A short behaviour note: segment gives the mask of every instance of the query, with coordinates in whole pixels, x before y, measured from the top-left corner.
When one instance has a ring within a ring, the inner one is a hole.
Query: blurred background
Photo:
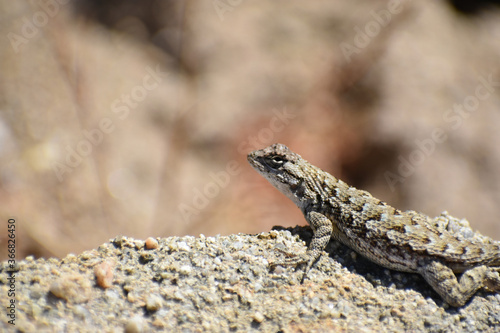
[[[200,1],[134,0],[48,0],[18,1],[0,0],[0,207],[4,231],[0,233],[0,259],[6,259],[7,218],[16,218],[16,256],[59,257],[91,249],[120,234],[142,239],[149,236],[206,235],[267,232],[273,225],[291,226],[306,223],[298,209],[247,165],[246,153],[276,142],[284,143],[312,163],[400,209],[413,209],[434,216],[447,209],[454,216],[466,218],[482,233],[500,240],[500,11],[496,2],[428,0],[417,1],[375,0],[260,1],[226,0]]]

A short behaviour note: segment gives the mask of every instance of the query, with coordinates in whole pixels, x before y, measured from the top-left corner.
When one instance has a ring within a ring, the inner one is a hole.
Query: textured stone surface
[[[349,249],[333,241],[327,248],[330,255],[324,255],[313,268],[304,284],[297,283],[302,275],[300,270],[278,268],[269,272],[268,261],[282,255],[276,248],[282,247],[297,253],[305,251],[305,243],[311,239],[311,229],[302,227],[286,230],[276,230],[256,235],[235,235],[216,237],[174,237],[158,239],[159,248],[145,251],[144,242],[120,236],[96,249],[77,255],[70,255],[60,261],[28,258],[19,262],[19,270],[16,274],[16,329],[26,332],[89,331],[145,332],[158,329],[181,331],[249,331],[253,329],[263,331],[362,331],[494,331],[500,329],[500,296],[479,292],[462,308],[449,308],[419,276],[386,270],[365,260]],[[106,261],[114,262],[112,287],[105,289],[97,286],[93,267]],[[7,295],[7,275],[5,262],[0,273],[1,295]],[[0,324],[1,331],[15,331],[2,314]],[[65,287],[54,295],[54,281]],[[1,296],[0,303],[3,308],[8,304],[9,298]]]

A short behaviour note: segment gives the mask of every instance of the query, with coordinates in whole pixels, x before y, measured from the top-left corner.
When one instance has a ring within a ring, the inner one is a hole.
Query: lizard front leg
[[[482,287],[487,287],[493,291],[500,291],[500,276],[494,269],[485,265],[474,267],[465,271],[459,279],[459,281],[452,270],[441,262],[434,260],[428,260],[422,264],[418,271],[440,296],[449,304],[455,307],[463,306],[467,301],[476,291]]]
[[[314,263],[318,260],[329,241],[332,235],[333,229],[332,222],[324,215],[317,212],[310,212],[305,215],[306,219],[313,229],[313,238],[305,254],[300,255],[271,263],[271,267],[280,265],[283,266],[289,266],[291,265],[296,266],[300,264],[307,263],[301,282],[302,283]]]

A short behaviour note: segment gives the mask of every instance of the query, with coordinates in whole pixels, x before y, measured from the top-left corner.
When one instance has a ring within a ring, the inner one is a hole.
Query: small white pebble
[[[145,331],[145,323],[143,318],[139,316],[133,316],[127,323],[125,329],[125,333],[141,333]]]
[[[279,265],[274,267],[274,273],[280,275],[285,273],[286,271],[286,270],[283,266]]]
[[[162,307],[163,303],[162,298],[156,295],[148,295],[147,299],[146,300],[146,309],[149,311],[156,311],[160,309]]]
[[[177,243],[179,250],[185,251],[187,252],[191,250],[190,246],[188,246],[186,242],[179,242]]]
[[[257,312],[253,315],[253,319],[258,323],[259,323],[263,322],[265,318],[263,314],[259,312]]]
[[[181,265],[179,272],[184,275],[189,275],[192,271],[192,267],[188,265],[183,265],[182,267]]]
[[[145,242],[141,240],[134,240],[134,245],[136,249],[140,249],[144,248],[144,244]]]

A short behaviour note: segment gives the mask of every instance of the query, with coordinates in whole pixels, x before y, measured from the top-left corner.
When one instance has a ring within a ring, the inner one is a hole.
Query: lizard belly
[[[369,242],[363,241],[359,241],[359,238],[355,243],[346,237],[339,237],[336,239],[371,261],[386,268],[404,272],[416,273],[418,265],[418,256],[412,255],[411,251],[384,243],[380,243],[373,240]]]

